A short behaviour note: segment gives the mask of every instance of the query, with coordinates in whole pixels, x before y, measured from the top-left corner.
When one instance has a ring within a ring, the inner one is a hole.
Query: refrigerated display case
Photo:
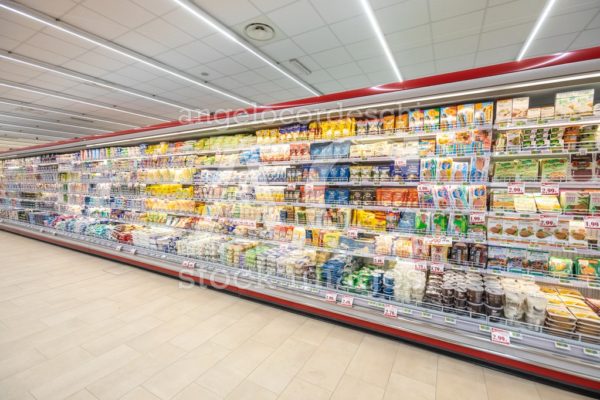
[[[352,93],[336,103],[329,98],[216,118],[158,127],[148,131],[62,143],[49,148],[33,148],[2,155],[0,190],[0,229],[101,256],[415,342],[595,393],[600,392],[600,250],[597,243],[600,230],[600,76],[597,59],[465,80],[364,96]]]

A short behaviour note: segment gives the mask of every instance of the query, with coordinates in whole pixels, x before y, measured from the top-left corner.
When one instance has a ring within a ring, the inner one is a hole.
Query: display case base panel
[[[413,307],[401,307],[390,314],[386,309],[376,310],[386,305],[375,300],[369,301],[358,296],[349,304],[344,304],[344,293],[338,293],[333,289],[311,285],[294,285],[274,277],[258,279],[251,272],[207,262],[158,253],[150,255],[141,253],[149,251],[131,246],[89,238],[85,240],[78,239],[76,235],[38,226],[3,220],[0,224],[2,230],[79,251],[99,256],[178,278],[189,283],[197,283],[280,306],[415,343],[476,360],[483,363],[559,384],[593,396],[600,396],[600,353],[593,348],[579,347],[573,344],[550,351],[519,344],[518,335],[509,345],[493,342],[489,333],[493,327],[480,323],[478,333],[456,329],[456,323],[462,324],[460,318],[453,318]],[[232,269],[238,271],[233,279]],[[434,323],[441,317],[441,324]]]

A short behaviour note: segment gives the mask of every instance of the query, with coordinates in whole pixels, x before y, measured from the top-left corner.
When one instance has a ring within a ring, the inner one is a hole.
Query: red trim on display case
[[[524,362],[508,357],[437,339],[406,331],[398,328],[363,320],[359,318],[312,306],[292,301],[228,284],[221,283],[165,268],[149,263],[128,258],[69,242],[65,240],[58,240],[19,229],[15,229],[5,226],[0,226],[0,230],[3,230],[75,250],[99,256],[178,278],[182,280],[192,280],[197,283],[210,286],[248,297],[339,322],[383,334],[410,341],[495,365],[582,389],[596,393],[600,393],[600,381],[590,379]]]
[[[427,87],[524,71],[596,59],[600,58],[600,46],[526,59],[442,74],[370,87],[279,103],[261,107],[235,110],[214,115],[196,118],[186,122],[174,121],[138,128],[60,141],[20,148],[17,150],[27,150],[43,148],[58,145],[101,139],[180,126],[192,123],[222,119],[241,114],[253,114],[265,111],[282,109],[350,99],[398,91]],[[15,151],[14,150],[0,153],[1,154]]]

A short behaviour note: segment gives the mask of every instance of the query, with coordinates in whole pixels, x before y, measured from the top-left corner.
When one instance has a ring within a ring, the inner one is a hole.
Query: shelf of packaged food
[[[561,119],[538,120],[534,121],[522,121],[515,123],[498,123],[493,125],[494,129],[502,131],[507,130],[529,129],[544,128],[561,127],[579,125],[585,125],[600,124],[600,119],[596,116],[580,116],[576,117],[572,117]]]
[[[498,217],[538,219],[543,215],[555,217],[560,220],[584,220],[588,217],[600,217],[600,210],[594,212],[590,211],[586,212],[579,212],[579,213],[571,211],[565,212],[564,210],[556,211],[516,211],[513,209],[493,209],[486,212],[488,217]]]
[[[351,292],[348,288],[317,285],[310,281],[266,274],[226,265],[221,263],[160,252],[107,240],[14,221],[0,221],[0,225],[3,229],[74,249],[99,255],[171,275],[187,281],[191,278],[198,283],[204,284],[334,319],[436,347],[460,353],[486,361],[490,356],[496,365],[505,365],[526,372],[525,365],[531,364],[538,375],[548,374],[555,380],[567,382],[571,379],[576,379],[577,384],[598,392],[600,388],[598,376],[598,359],[600,355],[600,346],[594,342],[588,343],[585,337],[562,338],[539,331],[539,327],[517,322],[466,313],[458,313],[453,309],[436,305],[409,301],[405,302]],[[505,333],[510,339],[509,345],[501,345],[491,341],[492,331]],[[550,369],[542,374],[543,367]]]
[[[490,157],[495,160],[500,159],[534,158],[554,158],[564,156],[579,155],[596,154],[600,153],[600,151],[596,145],[591,149],[586,148],[574,149],[566,149],[563,147],[558,148],[532,149],[523,149],[507,151],[494,151],[490,153]]]
[[[493,180],[486,184],[491,188],[508,188],[511,186],[518,186],[522,185],[526,188],[539,188],[544,185],[553,186],[557,186],[558,188],[571,189],[577,189],[596,188],[600,184],[600,180],[565,180],[561,181],[557,180],[553,180],[541,181],[537,179],[532,179],[528,180],[501,181]]]

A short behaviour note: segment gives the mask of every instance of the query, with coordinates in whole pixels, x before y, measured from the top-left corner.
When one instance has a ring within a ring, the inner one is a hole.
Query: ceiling
[[[244,100],[263,105],[312,96],[308,88],[323,94],[393,82],[397,79],[358,0],[197,0],[186,3],[210,15],[226,28],[243,37],[249,45],[291,75],[295,82],[172,0],[0,0],[0,6],[19,6],[29,14],[60,20],[97,42],[91,42],[0,7],[0,150],[175,120],[183,114],[181,108],[210,111],[243,107],[248,105],[200,86],[206,84]],[[409,79],[515,60],[546,4],[545,0],[370,0],[370,4],[403,78]],[[557,0],[524,57],[528,57],[600,45],[600,0]],[[274,38],[265,42],[256,41],[244,36],[244,28],[253,21],[267,24],[275,30]],[[119,46],[117,52],[97,43]],[[289,62],[297,59],[308,71]],[[163,69],[152,67],[157,62]]]

